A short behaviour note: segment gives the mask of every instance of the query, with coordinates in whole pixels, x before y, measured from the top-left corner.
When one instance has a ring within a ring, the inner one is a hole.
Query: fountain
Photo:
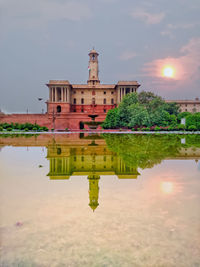
[[[87,116],[91,118],[91,121],[87,122],[84,122],[84,124],[88,125],[88,127],[92,130],[96,130],[98,127],[102,122],[99,122],[95,121],[95,118],[99,116],[95,114],[91,114],[93,115],[89,115]]]

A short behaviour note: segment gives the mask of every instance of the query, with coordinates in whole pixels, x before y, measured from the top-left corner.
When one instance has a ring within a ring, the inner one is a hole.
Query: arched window
[[[95,98],[92,98],[92,104],[95,105]]]
[[[57,113],[60,113],[61,111],[61,106],[59,104],[57,107]]]

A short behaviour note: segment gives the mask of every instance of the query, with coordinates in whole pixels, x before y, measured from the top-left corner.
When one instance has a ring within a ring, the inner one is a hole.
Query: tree
[[[138,97],[137,93],[131,93],[129,94],[128,94],[124,97],[122,102],[120,103],[119,108],[119,113],[121,124],[121,126],[127,126],[131,119],[131,115],[129,111],[129,107],[133,104],[139,103],[138,102]]]
[[[128,107],[128,112],[130,115],[130,120],[128,124],[129,127],[131,128],[137,126],[149,126],[150,124],[150,120],[149,115],[146,108],[138,103],[137,104],[133,104]]]
[[[106,118],[102,125],[103,128],[107,129],[111,128],[109,129],[120,127],[120,123],[119,110],[118,108],[114,108],[116,109],[112,109],[108,111]]]
[[[199,129],[200,119],[200,113],[194,113],[196,114],[191,114],[186,117],[186,127],[188,130],[190,126],[194,126],[198,129]]]
[[[164,104],[165,108],[165,110],[171,115],[175,115],[176,117],[179,113],[180,108],[177,103],[173,102],[171,103],[166,103]]]

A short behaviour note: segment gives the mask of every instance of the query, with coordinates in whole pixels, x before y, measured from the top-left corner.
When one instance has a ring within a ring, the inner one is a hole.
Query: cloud
[[[120,55],[120,59],[124,61],[130,60],[131,59],[137,56],[138,55],[134,52],[130,51],[126,51],[122,52],[122,54]]]
[[[174,82],[176,81],[176,85],[179,84],[179,85],[184,83],[184,85],[188,84],[189,85],[194,82],[198,80],[199,80],[200,76],[200,38],[192,38],[186,45],[181,48],[179,52],[181,56],[175,57],[170,57],[159,59],[154,60],[151,62],[145,64],[143,70],[146,76],[148,76],[153,77],[157,82],[157,80],[166,82],[167,81],[172,82],[173,84],[173,79],[167,79],[162,77],[162,69],[166,66],[171,66],[175,69]]]
[[[84,3],[79,0],[70,0],[65,1],[53,0],[34,0],[36,1],[28,0],[17,0],[19,1],[11,0],[3,0],[1,4],[1,19],[14,26],[22,26],[26,27],[33,26],[40,26],[51,21],[60,20],[64,19],[74,21],[79,21],[90,18],[92,15],[90,8]]]
[[[131,16],[136,19],[138,19],[142,21],[147,24],[157,24],[159,23],[164,19],[165,15],[163,12],[157,13],[152,13],[148,12],[143,9],[136,9],[135,11],[131,12]]]
[[[187,22],[183,23],[169,24],[167,24],[167,25],[163,31],[161,31],[161,35],[163,36],[167,36],[171,38],[175,38],[176,34],[175,30],[183,30],[185,31],[193,29],[191,28],[199,27],[200,23],[198,22],[186,23]]]

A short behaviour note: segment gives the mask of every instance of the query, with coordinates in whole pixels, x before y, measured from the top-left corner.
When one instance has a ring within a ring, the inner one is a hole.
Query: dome
[[[90,50],[89,55],[91,54],[95,54],[99,55],[95,49],[93,48],[94,49]]]

